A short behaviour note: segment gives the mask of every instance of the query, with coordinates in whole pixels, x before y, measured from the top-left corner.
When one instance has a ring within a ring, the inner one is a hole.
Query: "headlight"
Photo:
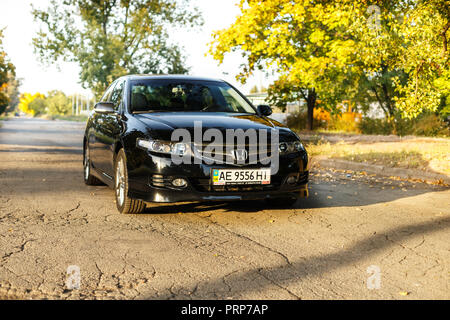
[[[151,140],[137,139],[137,146],[151,152],[166,154],[172,155],[183,156],[191,153],[191,148],[189,144],[183,143],[175,143],[156,140]]]
[[[301,142],[299,141],[295,141],[293,142],[281,142],[279,145],[279,152],[283,154],[288,153],[299,152],[303,150],[304,148]]]

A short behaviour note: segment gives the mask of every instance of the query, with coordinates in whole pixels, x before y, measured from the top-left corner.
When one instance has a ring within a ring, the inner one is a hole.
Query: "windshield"
[[[137,80],[131,82],[131,112],[139,113],[152,112],[216,112],[247,113],[256,114],[255,109],[234,89],[225,83],[216,81],[184,80],[170,79],[159,80]]]

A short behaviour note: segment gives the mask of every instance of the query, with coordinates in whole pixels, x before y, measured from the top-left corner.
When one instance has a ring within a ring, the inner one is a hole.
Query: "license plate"
[[[265,168],[263,169],[212,169],[212,181],[213,185],[220,185],[253,184],[261,184],[265,185],[270,184],[271,178],[271,168]]]

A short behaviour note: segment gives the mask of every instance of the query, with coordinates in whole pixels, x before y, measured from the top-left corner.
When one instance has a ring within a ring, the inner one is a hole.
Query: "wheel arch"
[[[114,164],[119,151],[122,149],[124,149],[125,152],[125,150],[124,145],[122,141],[120,140],[119,140],[115,143],[114,148],[113,158],[113,162]]]
[[[87,139],[85,135],[84,134],[83,141],[83,162],[84,164],[84,159],[86,151],[87,141]]]

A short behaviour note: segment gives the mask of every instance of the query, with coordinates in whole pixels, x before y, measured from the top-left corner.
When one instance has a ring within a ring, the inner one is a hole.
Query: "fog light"
[[[173,186],[183,188],[187,186],[187,182],[186,180],[181,178],[177,178],[172,181],[172,184]]]
[[[291,176],[287,179],[287,183],[290,184],[295,184],[297,181],[297,176]]]

